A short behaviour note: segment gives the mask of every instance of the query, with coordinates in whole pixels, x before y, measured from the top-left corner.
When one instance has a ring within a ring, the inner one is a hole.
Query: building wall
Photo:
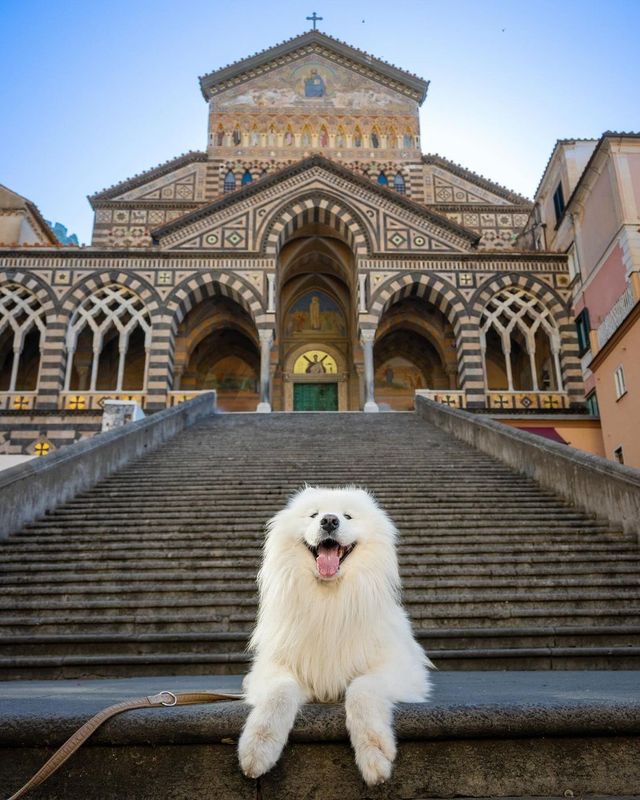
[[[592,327],[597,327],[626,288],[626,270],[624,262],[622,249],[616,241],[608,256],[604,260],[597,271],[591,275],[591,279],[576,299],[574,307],[576,314],[580,313],[586,306],[589,310],[590,319]]]
[[[600,412],[606,457],[613,459],[615,449],[622,445],[625,464],[640,468],[640,310],[637,305],[634,311],[635,321],[631,324],[626,323],[615,340],[608,344],[606,350],[592,365]],[[621,397],[617,399],[614,372],[619,366],[623,367],[627,392]]]
[[[578,245],[581,272],[584,280],[587,280],[592,271],[596,268],[612,242],[622,222],[620,215],[619,204],[616,200],[617,188],[615,181],[615,172],[613,164],[610,160],[596,180],[584,204],[580,220],[580,239]]]
[[[599,456],[606,456],[603,438],[601,424],[598,418],[581,418],[569,419],[565,417],[524,417],[511,418],[503,417],[498,420],[509,426],[519,428],[540,428],[553,427],[562,438],[571,446],[586,452]]]

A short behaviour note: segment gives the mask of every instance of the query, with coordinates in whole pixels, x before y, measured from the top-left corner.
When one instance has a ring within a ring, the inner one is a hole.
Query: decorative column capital
[[[273,342],[273,338],[274,338],[272,329],[260,329],[258,332],[260,342],[263,346],[267,345],[271,346]]]
[[[360,339],[363,345],[365,344],[374,343],[376,334],[376,329],[362,329],[360,332]]]

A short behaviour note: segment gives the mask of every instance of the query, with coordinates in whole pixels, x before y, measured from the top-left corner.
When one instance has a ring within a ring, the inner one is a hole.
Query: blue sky
[[[394,0],[390,2],[315,0],[306,4],[291,0],[237,0],[223,3],[218,0],[69,0],[0,0],[0,182],[33,200],[48,219],[58,220],[88,243],[93,215],[85,196],[189,150],[206,147],[207,108],[199,90],[198,76],[299,34],[310,27],[304,18],[314,10],[324,17],[320,30],[432,81],[421,115],[423,151],[439,154],[527,196],[533,195],[556,138],[597,137],[605,130],[640,130],[640,0],[536,0],[535,4],[513,0]]]

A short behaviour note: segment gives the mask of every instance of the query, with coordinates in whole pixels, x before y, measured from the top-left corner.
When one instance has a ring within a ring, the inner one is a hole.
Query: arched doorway
[[[374,349],[375,397],[381,410],[405,411],[414,409],[415,390],[420,389],[456,389],[458,384],[457,357],[453,327],[447,317],[432,303],[422,298],[408,297],[393,303],[383,315],[378,327]]]
[[[278,266],[279,299],[278,306],[278,361],[282,368],[274,376],[274,407],[287,411],[303,410],[334,411],[355,410],[361,408],[360,383],[354,359],[360,356],[355,338],[356,328],[354,254],[341,234],[328,224],[310,223],[297,229],[280,250]]]
[[[223,411],[255,411],[258,400],[258,389],[260,362],[257,332],[254,324],[248,313],[235,301],[223,296],[212,296],[195,305],[186,315],[179,325],[176,340],[174,389],[186,392],[216,390],[218,408]]]

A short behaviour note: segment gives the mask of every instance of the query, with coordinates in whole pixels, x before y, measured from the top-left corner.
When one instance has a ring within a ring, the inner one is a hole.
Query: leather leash
[[[85,741],[106,721],[116,715],[128,710],[153,707],[168,707],[225,701],[237,701],[243,699],[243,695],[218,692],[196,692],[174,693],[170,691],[163,691],[153,695],[130,699],[108,707],[102,710],[92,717],[83,725],[58,749],[30,780],[7,800],[18,800],[47,779],[74,754]]]

